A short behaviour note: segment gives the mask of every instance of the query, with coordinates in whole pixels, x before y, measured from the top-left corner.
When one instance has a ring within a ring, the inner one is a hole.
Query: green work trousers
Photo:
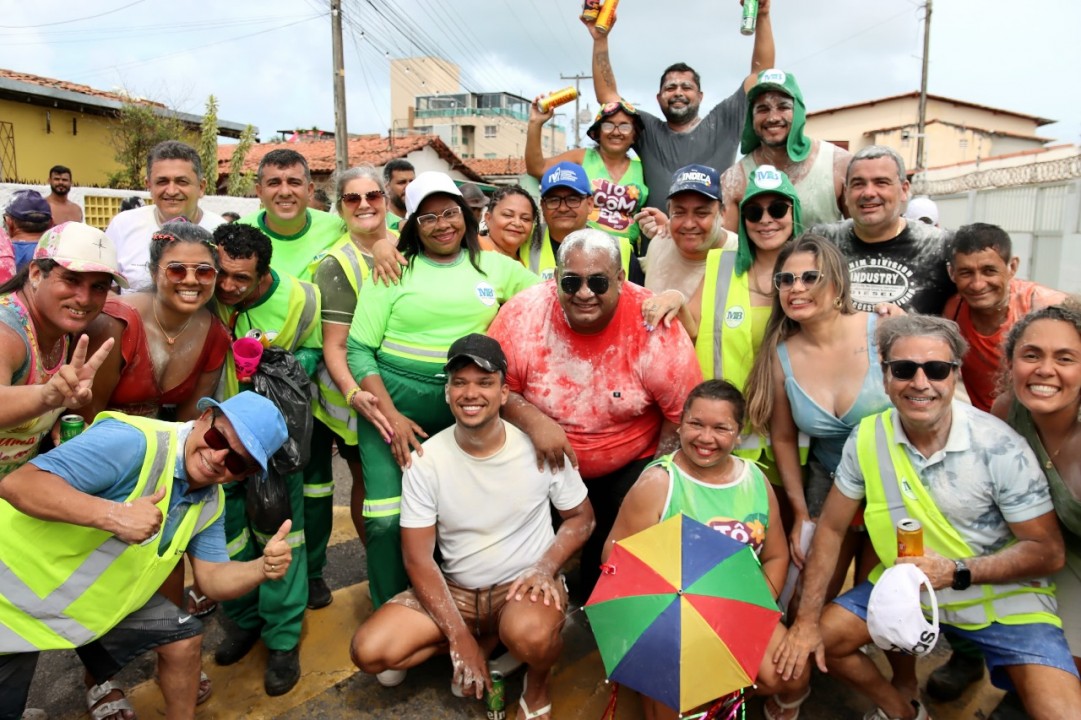
[[[313,418],[313,426],[309,461],[303,472],[304,512],[304,531],[307,559],[307,579],[322,578],[326,562],[326,555],[333,522],[334,485],[331,453],[335,436],[332,430],[317,418]]]

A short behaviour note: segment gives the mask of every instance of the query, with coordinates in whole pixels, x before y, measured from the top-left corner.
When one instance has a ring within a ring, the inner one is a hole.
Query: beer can
[[[598,32],[602,34],[607,34],[612,24],[612,20],[618,5],[618,0],[604,0],[603,4],[600,9],[597,18],[595,26]]]
[[[60,422],[60,442],[62,443],[72,439],[81,433],[85,426],[83,418],[76,414],[68,414],[61,417]]]
[[[743,0],[742,16],[740,30],[741,34],[748,36],[755,34],[759,2],[756,0]]]
[[[601,0],[585,0],[583,4],[583,10],[580,16],[582,20],[588,21],[592,21],[597,19],[601,5]]]
[[[505,692],[506,694],[505,682],[503,674],[499,672],[491,672],[490,676],[492,688],[491,691],[485,694],[485,702],[487,710],[487,716],[488,720],[506,720],[506,703]]]
[[[578,92],[574,86],[569,86],[561,90],[555,92],[537,101],[537,105],[541,112],[547,112],[551,109],[573,101],[578,97]]]
[[[917,520],[909,518],[903,518],[897,522],[897,557],[920,557],[924,555],[923,540],[923,532],[921,523]]]

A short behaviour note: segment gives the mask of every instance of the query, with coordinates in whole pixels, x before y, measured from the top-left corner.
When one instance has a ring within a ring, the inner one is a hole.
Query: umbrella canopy
[[[754,683],[766,646],[781,615],[752,548],[681,514],[616,543],[604,571],[585,608],[609,678],[682,712]]]

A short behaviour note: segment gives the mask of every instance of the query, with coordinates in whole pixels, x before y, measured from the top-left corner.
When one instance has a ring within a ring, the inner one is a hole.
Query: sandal
[[[123,720],[135,720],[135,714],[134,709],[127,698],[123,696],[124,692],[121,688],[113,685],[109,680],[99,685],[94,685],[87,688],[86,695],[87,707],[93,720],[104,720],[118,716]],[[122,696],[120,699],[102,703],[103,699],[114,691],[120,692]]]
[[[785,720],[781,714],[775,714],[769,709],[771,702],[780,709],[782,713],[789,710],[795,710],[795,712],[788,720],[797,720],[799,716],[801,706],[809,697],[812,689],[808,687],[805,693],[799,699],[789,702],[782,701],[777,694],[770,696],[763,705],[763,714],[766,720]]]
[[[196,701],[196,705],[201,705],[209,699],[213,692],[213,685],[206,673],[201,671],[200,674],[200,678],[199,689]]]
[[[209,600],[206,595],[201,595],[196,592],[195,586],[187,589],[187,594],[190,600],[187,607],[187,611],[195,617],[201,618],[212,614],[217,608],[217,604]]]
[[[521,711],[518,716],[519,720],[533,720],[547,714],[550,715],[553,706],[550,702],[541,708],[531,711],[528,707],[525,701],[525,696],[527,692],[528,682],[528,674],[523,676],[523,687],[522,694],[519,700],[519,704]]]

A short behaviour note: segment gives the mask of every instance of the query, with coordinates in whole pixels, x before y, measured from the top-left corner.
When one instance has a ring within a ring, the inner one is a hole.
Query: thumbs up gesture
[[[104,529],[112,533],[119,539],[130,544],[142,543],[156,535],[160,530],[163,518],[162,512],[156,505],[164,499],[166,490],[164,483],[152,495],[140,497],[131,502],[111,503],[106,518]]]
[[[267,579],[274,580],[281,579],[285,574],[291,562],[292,551],[286,539],[292,527],[292,520],[286,520],[275,534],[267,543],[264,549],[262,565],[263,574]]]

